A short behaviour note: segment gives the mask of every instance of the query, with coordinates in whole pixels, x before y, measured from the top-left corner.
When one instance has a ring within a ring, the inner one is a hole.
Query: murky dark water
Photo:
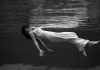
[[[44,57],[39,57],[38,54],[37,50],[33,43],[33,41],[27,39],[22,35],[21,30],[21,26],[23,26],[25,24],[29,23],[29,11],[30,7],[29,2],[20,0],[22,1],[8,1],[9,5],[4,1],[0,1],[1,3],[1,10],[2,10],[0,14],[2,20],[0,22],[0,65],[7,64],[16,64],[18,63],[27,64],[39,66],[48,66],[65,67],[71,67],[84,68],[98,66],[100,65],[99,54],[100,52],[95,52],[99,50],[97,49],[90,52],[90,56],[89,57],[85,57],[78,53],[76,49],[71,46],[74,46],[70,44],[65,42],[61,43],[51,43],[46,40],[44,40],[47,46],[55,51],[53,52],[49,52],[44,49],[42,45],[41,46],[46,52]],[[82,28],[74,29],[51,29],[45,29],[45,30],[61,32],[62,31],[71,31],[76,32],[78,36],[85,39],[94,40],[100,40],[100,29],[99,24],[97,30],[89,30],[89,28],[85,28],[81,29]],[[96,25],[95,27],[92,28],[96,28]],[[93,15],[93,12],[92,13]],[[99,18],[98,19],[99,21]]]

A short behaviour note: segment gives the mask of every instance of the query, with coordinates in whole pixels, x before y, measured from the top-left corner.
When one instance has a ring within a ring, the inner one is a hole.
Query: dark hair
[[[31,40],[31,38],[28,31],[26,29],[30,28],[29,27],[29,24],[25,24],[27,25],[22,26],[21,31],[24,36],[28,39]]]

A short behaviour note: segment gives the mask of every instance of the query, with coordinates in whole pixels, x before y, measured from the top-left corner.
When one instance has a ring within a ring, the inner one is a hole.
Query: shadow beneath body
[[[92,55],[87,56],[87,57],[76,51],[74,50],[76,49],[69,48],[63,49],[65,48],[61,49],[60,48],[56,50],[54,51],[56,52],[49,53],[51,52],[46,52],[45,56],[41,57],[38,56],[37,60],[36,58],[34,63],[33,61],[33,63],[37,66],[45,66],[54,67],[69,68],[89,68],[93,67],[98,66],[100,65],[100,59],[99,61],[100,57],[99,58],[100,52],[99,53],[99,55],[95,53],[95,55],[93,51],[92,53],[91,51],[91,55],[93,53],[93,55]]]

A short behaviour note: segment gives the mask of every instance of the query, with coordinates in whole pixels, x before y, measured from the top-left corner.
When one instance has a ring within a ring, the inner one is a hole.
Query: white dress
[[[34,30],[33,31],[34,34],[38,37],[42,39],[43,38],[49,40],[51,42],[65,42],[63,41],[69,42],[75,45],[75,46],[80,52],[83,51],[84,51],[84,47],[85,47],[89,40],[83,39],[78,37],[76,33],[74,32],[57,32],[47,31],[43,30],[39,27],[40,28],[37,28]]]

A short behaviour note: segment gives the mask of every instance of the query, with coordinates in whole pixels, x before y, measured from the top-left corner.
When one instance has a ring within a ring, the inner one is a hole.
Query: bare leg
[[[72,38],[68,39],[70,43],[74,44],[75,46],[78,50],[78,51],[83,53],[83,55],[87,56],[85,52],[84,48],[89,41],[89,40],[84,39],[80,38]]]
[[[88,56],[87,55],[84,48],[87,47],[87,44],[90,46],[98,44],[100,41],[90,41],[85,39],[79,38],[72,38],[74,39],[69,39],[70,41],[70,43],[74,44],[78,50],[78,51],[83,53],[84,56]]]

